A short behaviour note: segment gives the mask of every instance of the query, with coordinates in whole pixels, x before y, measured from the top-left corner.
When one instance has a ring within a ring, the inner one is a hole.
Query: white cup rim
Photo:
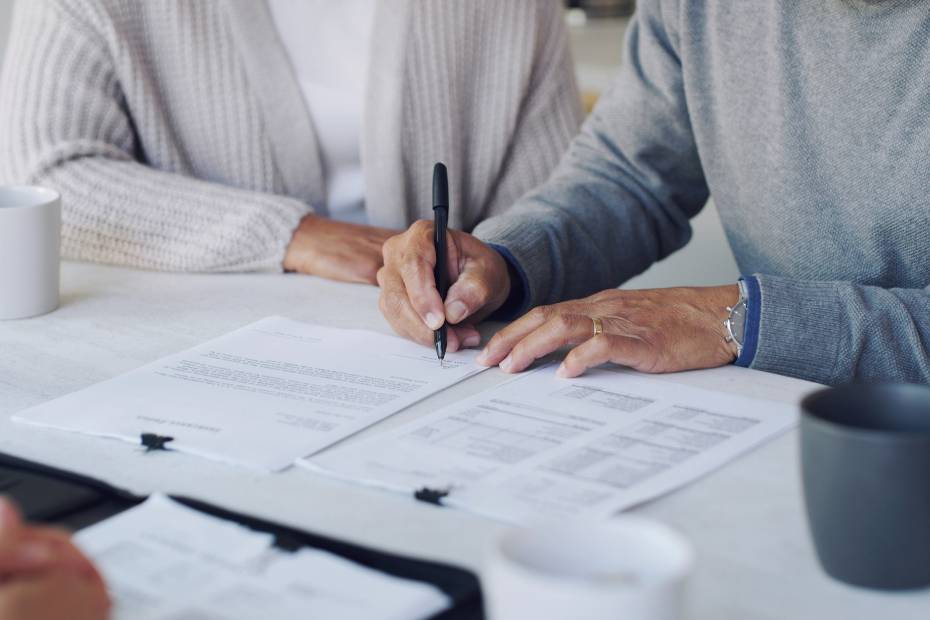
[[[11,185],[0,185],[0,212],[4,212],[40,208],[56,203],[61,198],[60,193],[55,190],[43,186],[24,184],[13,184]],[[25,204],[9,205],[4,204],[3,194],[7,192],[17,192],[28,193],[35,197],[35,200]]]
[[[632,515],[623,515],[604,521],[587,519],[542,523],[508,530],[494,541],[491,552],[487,557],[487,561],[506,566],[508,571],[536,581],[564,587],[570,584],[576,588],[596,590],[605,587],[602,583],[582,576],[543,570],[531,566],[517,558],[507,549],[508,543],[518,537],[538,535],[548,533],[556,536],[560,533],[585,532],[589,534],[596,531],[600,535],[605,535],[609,529],[619,533],[622,529],[661,537],[671,554],[669,569],[656,579],[637,585],[637,589],[660,588],[668,584],[684,580],[693,570],[695,563],[695,553],[692,545],[686,538],[675,530],[653,519]]]

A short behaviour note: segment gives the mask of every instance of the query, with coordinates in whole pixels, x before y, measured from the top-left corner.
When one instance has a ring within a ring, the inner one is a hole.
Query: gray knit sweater
[[[551,180],[503,216],[486,221],[475,230],[481,238],[506,248],[527,276],[524,307],[582,296],[619,284],[686,244],[690,236],[689,221],[712,194],[742,273],[756,274],[757,296],[750,309],[755,352],[745,362],[756,368],[832,384],[856,379],[930,382],[930,5],[924,0],[783,0],[760,2],[729,0],[642,0],[626,39],[624,65],[611,93],[601,100]]]
[[[314,127],[267,8],[263,0],[26,0],[18,2],[0,87],[0,182],[27,182],[55,187],[63,195],[63,252],[67,257],[159,269],[196,271],[279,269],[285,249],[300,218],[313,209],[325,214],[323,176]],[[580,124],[581,115],[559,0],[393,0],[377,3],[362,149],[369,217],[372,224],[400,228],[430,213],[430,178],[433,162],[443,160],[449,169],[453,203],[450,224],[467,229],[510,206],[523,193],[546,179]]]

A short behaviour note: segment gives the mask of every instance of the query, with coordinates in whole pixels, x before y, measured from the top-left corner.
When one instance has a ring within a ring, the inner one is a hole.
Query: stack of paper
[[[338,618],[346,620],[404,620],[430,617],[449,607],[449,598],[431,585],[395,578],[358,565],[334,555],[316,550],[304,550],[292,554],[273,549],[271,537],[193,510],[162,496],[153,496],[143,504],[77,533],[76,542],[100,569],[114,600],[113,620],[179,620],[183,619],[238,620],[308,618]]]
[[[712,392],[612,367],[601,367],[575,379],[559,379],[552,364],[390,431],[301,461],[302,465],[343,478],[409,493],[424,488],[446,494],[441,502],[516,523],[544,515],[555,517],[577,515],[605,517],[689,483],[793,425],[797,416],[794,406]]]
[[[174,437],[167,447],[229,462],[270,470],[283,469],[298,459],[307,467],[350,480],[410,492],[426,488],[445,503],[506,520],[521,521],[536,516],[607,515],[658,496],[694,480],[795,424],[796,406],[714,392],[613,367],[603,367],[571,380],[556,378],[554,365],[542,368],[381,435],[318,455],[318,451],[414,403],[484,369],[474,364],[475,351],[453,353],[441,367],[432,350],[398,338],[364,331],[323,328],[274,316],[117,378],[22,412],[14,419],[34,424],[139,442],[142,433]]]
[[[286,468],[298,458],[308,456],[484,369],[473,362],[478,352],[466,351],[450,354],[441,366],[432,350],[396,337],[365,331],[321,327],[278,317],[270,317],[198,346],[113,379],[16,414],[15,421],[137,442],[143,433],[173,437],[166,447],[236,464],[273,471]]]

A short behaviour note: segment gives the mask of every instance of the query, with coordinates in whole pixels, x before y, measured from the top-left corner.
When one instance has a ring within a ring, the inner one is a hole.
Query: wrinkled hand
[[[103,580],[92,564],[72,543],[68,533],[51,528],[31,527],[23,523],[19,513],[7,502],[0,497],[0,620],[50,620],[62,618],[81,620],[104,620],[108,615],[110,603]]]
[[[480,336],[474,325],[500,307],[509,295],[511,284],[506,262],[498,253],[473,236],[460,231],[449,230],[447,234],[450,287],[444,303],[435,285],[434,270],[436,259],[433,243],[433,222],[422,220],[413,225],[406,232],[391,238],[384,245],[384,267],[376,274],[381,288],[380,309],[398,334],[428,346],[433,344],[433,332],[447,321],[451,327],[448,331],[448,351],[456,351],[464,347],[474,347],[480,343]]]
[[[560,377],[575,377],[600,364],[612,362],[646,372],[657,373],[722,366],[732,362],[737,354],[735,344],[726,342],[723,322],[727,317],[726,307],[734,305],[739,299],[738,286],[732,286],[638,290],[606,290],[586,298],[536,308],[502,330],[493,337],[477,361],[486,365],[499,364],[502,370],[513,373],[522,371],[537,359],[566,346],[573,346],[558,370]],[[593,318],[601,318],[604,333],[593,336]]]
[[[399,231],[332,220],[313,215],[307,215],[301,221],[287,249],[283,263],[283,269],[340,281],[376,284],[376,274],[383,264],[382,247],[384,242]]]

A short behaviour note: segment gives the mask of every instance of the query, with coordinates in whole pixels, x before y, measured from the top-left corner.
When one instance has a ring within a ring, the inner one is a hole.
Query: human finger
[[[592,333],[592,324],[590,318],[580,315],[561,312],[553,315],[541,325],[528,333],[514,345],[511,351],[500,363],[500,368],[506,372],[513,373],[520,372],[529,366],[536,360],[564,346],[581,342],[591,337]]]
[[[557,375],[564,378],[570,378],[579,376],[589,369],[608,362],[619,364],[635,368],[639,367],[647,356],[649,346],[642,340],[632,336],[624,336],[608,334],[600,334],[587,340],[574,348],[568,353],[557,371]]]
[[[19,620],[47,620],[53,618],[67,618],[71,620],[103,620],[108,617],[111,603],[104,584],[66,573],[55,573],[49,575],[15,580],[4,584],[0,590],[0,618],[15,618]]]
[[[492,337],[476,361],[480,364],[488,366],[497,365],[510,354],[514,346],[528,334],[542,325],[555,312],[552,306],[538,306],[503,328]]]
[[[379,300],[380,310],[394,330],[401,336],[414,341],[425,346],[433,346],[434,338],[434,331],[427,326],[411,305],[402,278],[395,272],[385,267],[378,272],[378,282],[381,289]],[[458,333],[454,330],[447,330],[447,350],[451,352],[459,350],[460,344]]]
[[[90,561],[75,547],[67,533],[47,528],[39,528],[25,527],[17,543],[6,547],[0,552],[0,578],[10,578],[58,570],[64,570],[90,577],[99,577],[96,569]]]
[[[457,324],[470,317],[474,317],[479,311],[487,305],[493,294],[492,286],[487,274],[484,270],[477,268],[465,269],[452,285],[445,301],[445,315],[451,324]]]
[[[506,299],[510,289],[509,273],[507,263],[498,252],[481,241],[464,233],[453,231],[458,253],[457,261],[450,261],[451,265],[458,268],[458,273],[451,274],[453,282],[445,301],[446,318],[453,324],[461,323],[467,319],[472,323],[477,323],[499,307]]]
[[[6,545],[18,539],[19,533],[22,526],[22,518],[18,510],[12,502],[4,497],[0,497],[0,551]]]
[[[0,577],[45,571],[55,569],[67,569],[91,576],[99,576],[92,564],[73,544],[70,533],[56,528],[29,526],[23,523],[18,510],[9,500],[0,497]]]
[[[481,341],[481,336],[475,325],[465,324],[459,325],[449,325],[450,331],[454,332],[461,348],[473,348],[479,346]]]
[[[445,310],[443,301],[436,286],[434,271],[436,261],[435,250],[432,238],[433,224],[424,219],[413,224],[407,232],[385,242],[383,249],[385,267],[395,271],[401,278],[411,306],[421,321],[430,329],[436,330],[445,322]]]
[[[40,545],[45,545],[49,550],[53,558],[54,565],[58,567],[72,570],[88,576],[99,577],[99,573],[93,564],[77,547],[70,532],[55,527],[26,527],[23,536],[24,543]]]

